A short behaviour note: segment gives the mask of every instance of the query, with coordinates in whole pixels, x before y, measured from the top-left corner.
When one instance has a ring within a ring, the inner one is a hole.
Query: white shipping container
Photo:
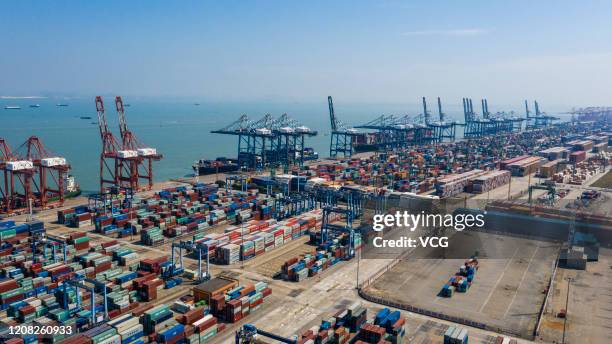
[[[54,157],[50,158],[47,158],[41,159],[41,165],[47,167],[61,166],[65,166],[66,164],[66,159],[61,157]]]
[[[101,341],[97,344],[121,344],[121,336],[117,334],[116,334],[107,339]]]
[[[173,304],[172,305],[171,309],[179,313],[183,314],[190,310],[191,309],[190,306],[180,301],[177,301]]]
[[[156,155],[157,153],[155,148],[140,148],[142,149],[138,149],[137,152],[139,156],[149,156]]]
[[[34,307],[38,307],[41,306],[42,302],[40,299],[36,299],[29,301],[28,304]]]
[[[199,326],[198,325],[203,323],[207,321],[213,317],[213,315],[209,314],[191,324],[195,327]]]
[[[10,161],[6,162],[6,166],[7,170],[13,171],[17,171],[29,169],[33,169],[34,166],[32,161],[29,161],[24,160],[20,161]]]
[[[264,135],[269,135],[271,134],[271,130],[266,128],[258,128],[255,130],[257,134]]]
[[[138,152],[133,150],[122,150],[118,151],[119,158],[133,158],[138,156]]]
[[[119,335],[121,336],[122,340],[127,339],[141,332],[143,332],[143,326],[142,324],[138,324],[131,327],[121,331],[119,331]]]
[[[283,245],[283,237],[281,234],[280,236],[276,236],[275,239],[275,245],[273,246],[278,247]]]

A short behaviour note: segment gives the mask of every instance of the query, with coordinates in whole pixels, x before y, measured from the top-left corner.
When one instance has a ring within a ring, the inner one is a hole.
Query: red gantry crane
[[[31,136],[22,146],[26,151],[25,159],[32,162],[38,175],[38,184],[35,179],[32,181],[37,190],[38,199],[36,205],[44,209],[50,207],[63,205],[64,201],[65,187],[64,182],[70,167],[65,158],[51,154],[45,147],[40,139],[35,136]],[[22,151],[21,147],[18,151]]]
[[[129,175],[130,168],[128,167],[129,162],[126,158],[128,153],[120,151],[120,146],[111,131],[109,130],[105,112],[103,100],[101,96],[97,96],[95,100],[98,118],[98,122],[102,144],[102,151],[100,157],[100,193],[103,194],[109,189],[118,187],[122,185],[121,176]]]
[[[0,138],[0,171],[2,171],[3,177],[2,187],[0,187],[0,195],[3,198],[0,200],[1,212],[8,214],[26,212],[29,206],[29,203],[33,196],[31,189],[32,179],[35,171],[33,162],[17,156],[13,152],[5,139]]]
[[[121,97],[117,96],[115,100],[116,107],[119,119],[119,125],[122,144],[121,146],[122,152],[129,156],[130,162],[130,174],[127,180],[134,191],[150,190],[153,186],[153,161],[159,161],[163,156],[158,154],[156,149],[146,146],[140,141],[137,138],[132,131],[128,128],[124,109],[124,105]],[[141,186],[141,179],[143,182]]]
[[[11,151],[9,146],[5,139],[0,138],[0,170],[2,173],[2,180],[0,186],[0,213],[9,213],[10,202],[9,198],[10,196],[9,183],[8,172],[6,169],[6,162],[8,161],[11,154]]]

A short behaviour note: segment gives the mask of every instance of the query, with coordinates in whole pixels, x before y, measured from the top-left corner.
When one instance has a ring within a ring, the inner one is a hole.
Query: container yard
[[[118,1],[91,2],[3,1],[1,26],[6,38],[0,96],[0,344],[538,344],[611,343],[612,333],[612,107],[608,106],[612,71],[602,38],[612,37],[612,2],[531,2],[528,9],[511,2],[482,1],[477,4],[448,1],[442,6],[423,1],[299,2],[148,2],[146,7]]]
[[[495,333],[531,339],[539,324],[539,314],[561,244],[482,232],[471,233],[480,244],[506,250],[504,260],[477,255],[469,259],[405,259],[378,275],[388,262],[384,259],[357,259],[372,233],[355,229],[371,220],[364,213],[365,200],[379,207],[379,194],[404,195],[430,201],[506,194],[509,186],[515,192],[531,190],[531,178],[546,178],[562,185],[587,185],[603,175],[610,157],[606,153],[586,152],[580,137],[597,131],[589,129],[565,143],[563,138],[573,131],[562,126],[551,128],[552,134],[538,131],[499,133],[495,139],[483,138],[388,151],[291,168],[290,174],[239,176],[226,176],[226,184],[180,183],[145,192],[124,191],[92,198],[88,201],[40,214],[43,221],[24,221],[25,216],[2,222],[0,237],[11,244],[3,246],[2,319],[7,326],[23,324],[73,326],[76,336],[54,336],[55,342],[78,343],[152,342],[167,343],[227,342],[236,336],[267,332],[262,319],[274,319],[287,308],[300,315],[299,304],[289,300],[313,297],[324,289],[332,299],[342,294],[348,302],[331,313],[323,306],[286,328],[272,328],[275,334],[297,338],[300,342],[319,341],[373,343],[398,343],[417,338],[447,343],[465,343],[470,338],[509,342]],[[402,312],[409,309],[438,314],[423,323]],[[371,279],[359,291],[355,290],[360,268]],[[454,319],[458,326],[439,323],[437,319]],[[390,302],[400,309],[375,306]],[[357,297],[367,301],[367,306],[356,303]]]
[[[399,311],[392,311],[387,308],[383,308],[370,318],[368,318],[367,310],[360,302],[356,302],[347,306],[346,308],[342,307],[332,316],[323,320],[319,326],[314,326],[302,333],[298,336],[299,340],[306,341],[310,340],[323,342],[328,341],[339,343],[355,342],[356,343],[370,343],[374,342],[378,343],[382,341],[392,343],[401,343],[405,335],[405,331],[404,327],[406,320]]]
[[[199,292],[203,285],[183,287],[183,296],[171,292],[184,281],[180,278],[166,278],[163,270],[168,268],[167,255],[156,258],[146,258],[113,240],[91,240],[85,232],[75,232],[65,235],[46,233],[43,222],[18,223],[7,221],[0,222],[1,234],[3,238],[2,259],[3,279],[0,283],[0,299],[3,315],[2,320],[5,325],[12,326],[23,324],[71,326],[74,334],[79,328],[79,334],[75,336],[53,336],[54,342],[77,343],[153,342],[174,343],[179,341],[198,342],[210,339],[223,330],[226,323],[233,323],[258,311],[272,291],[265,282],[240,284],[238,280],[226,278],[229,288],[217,290],[211,299],[203,300]],[[155,306],[155,301],[164,299],[170,296],[178,300],[170,307],[163,304]],[[25,336],[25,342],[36,342],[36,336]],[[216,283],[214,279],[205,283]]]
[[[176,186],[132,197],[129,202],[115,201],[104,207],[80,205],[57,210],[53,223],[46,225],[42,222],[3,222],[0,234],[3,240],[13,240],[17,247],[11,247],[9,255],[31,245],[37,232],[48,226],[47,240],[35,251],[39,256],[32,265],[17,265],[19,270],[6,270],[7,277],[0,300],[7,305],[5,321],[16,324],[73,324],[81,329],[76,336],[65,336],[65,343],[116,342],[225,342],[250,322],[274,316],[280,301],[303,293],[303,289],[333,282],[354,268],[348,232],[331,232],[331,237],[321,244],[325,211],[317,206],[286,207],[284,199],[251,186],[240,191],[203,183]],[[403,261],[374,281],[364,292],[400,303],[457,317],[477,325],[478,330],[529,337],[537,321],[538,309],[559,247],[534,240],[504,237],[507,245],[521,248],[516,258],[493,260],[481,257],[470,260],[414,259]],[[494,158],[488,163],[477,163],[461,156],[457,147],[452,147],[458,158],[443,169],[432,171],[429,165],[444,155],[426,148],[410,153],[400,151],[308,167],[300,173],[303,179],[281,175],[279,184],[320,197],[322,192],[346,195],[356,191],[370,193],[383,185],[426,196],[444,198],[486,193],[504,188],[511,183],[511,175],[522,160],[542,162],[541,158],[528,155],[511,161]],[[405,338],[433,338],[438,342],[463,343],[467,336],[460,326],[414,324],[401,330],[376,317],[364,322],[367,306],[360,310],[339,310],[314,326],[293,333],[303,340],[329,338],[337,342],[400,342]],[[594,176],[601,173],[601,157],[592,156],[574,165],[570,160],[564,164],[571,175],[584,177],[585,171]],[[193,247],[207,247],[206,274]],[[343,229],[348,224],[342,216],[333,216],[326,221]],[[478,233],[481,241],[502,241],[499,235]],[[362,244],[359,233],[355,233],[352,246],[359,250]],[[542,173],[541,169],[526,167],[519,174]],[[411,169],[410,165],[427,170],[428,178]],[[186,250],[178,259],[173,251],[180,246]],[[405,317],[400,311],[387,310],[391,315]],[[405,276],[401,284],[389,276]],[[506,169],[496,169],[495,161],[505,164]],[[496,338],[476,331],[475,337]],[[246,272],[234,271],[240,264],[247,268]],[[198,282],[204,276],[211,279]]]
[[[531,213],[534,198],[538,205],[561,206],[559,200],[589,199],[581,203],[605,209],[609,195],[571,187],[587,187],[607,172],[611,157],[606,152],[609,135],[593,125],[546,124],[544,119],[531,119],[533,130],[517,131],[512,120],[489,117],[487,101],[483,99],[483,118],[478,118],[468,98],[464,108],[471,126],[469,140],[446,141],[454,125],[441,123],[411,127],[390,142],[383,134],[391,120],[388,116],[366,126],[377,131],[371,144],[378,152],[305,163],[303,140],[317,133],[284,116],[254,122],[244,118],[216,133],[236,135],[241,143],[248,135],[249,145],[239,149],[239,166],[272,171],[215,175],[208,183],[196,181],[168,183],[154,187],[151,172],[135,179],[132,172],[162,158],[155,149],[137,142],[127,126],[122,101],[118,96],[115,107],[122,121],[120,141],[107,128],[102,98],[96,100],[103,150],[101,161],[127,167],[127,171],[100,174],[101,192],[53,210],[40,210],[33,219],[23,214],[0,222],[1,255],[0,320],[4,325],[69,326],[74,335],[55,335],[49,342],[78,343],[223,343],[271,334],[303,343],[398,343],[416,341],[445,343],[490,342],[518,342],[513,337],[532,339],[539,330],[551,280],[556,278],[558,252],[588,252],[564,248],[562,241],[527,237],[522,231],[470,232],[466,238],[485,247],[496,247],[502,258],[492,257],[489,249],[464,255],[460,259],[422,258],[416,249],[403,259],[362,257],[372,237],[372,215],[394,210],[416,210],[418,204],[437,204],[441,201],[462,200],[466,208],[487,198],[486,211],[517,213],[520,207],[490,203],[504,198],[521,204]],[[400,231],[384,231],[384,238],[398,237]],[[19,343],[36,342],[36,336],[24,336]],[[338,127],[335,136],[353,135]],[[539,218],[553,218],[559,215],[551,211]],[[605,225],[607,217],[596,218]],[[16,339],[0,340],[10,344]]]

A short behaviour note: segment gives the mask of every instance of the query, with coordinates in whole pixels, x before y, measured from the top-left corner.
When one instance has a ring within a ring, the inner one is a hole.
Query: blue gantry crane
[[[327,206],[323,208],[323,218],[320,236],[319,246],[325,243],[330,239],[329,236],[330,231],[333,232],[340,233],[344,232],[349,233],[349,250],[347,259],[353,258],[355,254],[355,230],[353,227],[353,211],[348,208]],[[335,224],[331,223],[330,219],[330,215],[335,213],[344,216],[344,221],[347,225]]]
[[[445,121],[445,115],[442,110],[441,100],[440,97],[437,97],[438,114],[439,117],[437,121],[432,120],[430,115],[427,109],[427,105],[426,98],[424,97],[422,98],[423,106],[423,112],[425,116],[427,126],[433,130],[430,141],[434,143],[438,143],[443,142],[446,138],[450,141],[454,141],[456,137],[456,128],[459,124],[454,121]]]
[[[70,311],[75,313],[82,310],[81,301],[81,296],[79,290],[82,289],[90,292],[90,307],[91,325],[97,325],[97,320],[96,316],[97,310],[95,298],[97,292],[101,292],[103,299],[103,311],[104,317],[102,322],[108,321],[108,307],[107,288],[105,284],[99,281],[81,276],[80,276],[64,281],[62,283],[63,292],[62,305],[65,310],[69,310],[68,295],[69,290],[74,290],[76,297],[76,307]],[[94,286],[88,286],[83,283],[89,283]]]
[[[445,122],[443,117],[444,115],[441,110],[441,103],[439,100],[439,113],[441,120],[437,121],[432,120],[430,111],[428,111],[425,97],[423,97],[423,113],[414,116],[404,115],[399,116],[389,115],[382,115],[367,123],[355,127],[364,129],[377,130],[377,140],[376,145],[381,149],[386,150],[405,147],[411,145],[425,145],[433,143],[441,142],[442,138],[447,137],[454,141],[455,133],[456,123],[452,122]]]
[[[315,195],[309,192],[295,192],[297,193],[283,194],[283,197],[276,198],[274,201],[274,217],[279,221],[285,218],[295,216],[314,209],[316,206],[316,199]]]
[[[54,236],[43,233],[37,233],[32,236],[32,244],[31,244],[34,262],[38,261],[36,254],[39,245],[42,245],[42,254],[44,259],[49,259],[49,249],[51,252],[51,256],[53,259],[53,263],[57,263],[57,246],[61,246],[62,248],[63,263],[67,265],[67,244],[65,240]]]
[[[287,166],[291,164],[302,165],[304,161],[305,151],[305,137],[317,136],[317,132],[299,123],[285,114],[276,119],[269,114],[254,122],[245,114],[237,120],[224,128],[210,132],[213,133],[238,136],[238,166],[253,170],[261,170],[267,167],[275,167],[281,165]]]
[[[272,150],[273,154],[278,155],[271,160],[286,167],[292,165],[303,166],[305,159],[305,138],[308,136],[316,136],[317,132],[301,124],[284,113],[277,119],[272,122],[271,127],[272,132],[277,138],[277,142],[276,149]]]
[[[418,144],[422,141],[424,131],[429,130],[426,125],[420,123],[418,118],[413,118],[407,115],[399,117],[392,115],[382,115],[364,124],[354,127],[356,128],[374,130],[377,132],[375,145],[380,149],[385,150],[394,149],[413,144]]]
[[[328,104],[331,128],[330,156],[333,157],[340,155],[344,157],[350,157],[353,153],[353,143],[358,135],[362,135],[354,128],[349,127],[336,117],[332,97],[328,95]]]
[[[525,106],[527,125],[527,130],[532,129],[530,130],[542,128],[552,125],[554,121],[560,119],[557,117],[548,115],[544,112],[540,112],[539,103],[536,101],[534,101],[535,115],[530,117],[531,113],[530,112],[527,99],[525,102]]]
[[[130,208],[131,204],[133,203],[134,191],[131,187],[123,186],[112,186],[105,188],[103,193],[88,195],[88,208],[96,213],[101,214],[116,213],[120,209]],[[115,207],[116,204],[121,206]]]
[[[504,112],[490,113],[488,105],[488,100],[485,98],[481,99],[481,103],[483,115],[484,118],[490,120],[491,122],[487,128],[487,134],[494,135],[500,133],[506,133],[514,131],[516,123],[521,123],[521,119],[515,118],[509,118]],[[519,129],[520,131],[520,124]]]
[[[514,131],[517,123],[519,124],[518,128],[520,129],[520,119],[512,118],[508,118],[504,113],[500,112],[493,114],[489,111],[488,103],[487,99],[481,99],[482,116],[480,117],[474,110],[472,100],[471,98],[463,98],[463,107],[465,122],[464,137],[469,138],[477,138],[500,133],[510,132]]]
[[[240,174],[228,174],[230,175],[226,175],[225,184],[225,191],[229,193],[235,183],[239,181],[241,189],[242,192],[246,192],[248,189],[247,176]]]
[[[184,260],[183,262],[184,252],[189,252],[197,256],[198,262],[198,269],[196,279],[199,282],[211,279],[209,266],[210,264],[209,248],[206,243],[202,243],[187,241],[182,241],[176,242],[172,241],[172,249],[170,265],[162,271],[162,278],[167,279],[172,278],[184,273]],[[204,272],[203,269],[204,259],[206,264]]]
[[[464,124],[465,122],[464,137],[469,138],[476,138],[485,136],[488,134],[491,123],[490,119],[484,118],[479,118],[475,112],[473,108],[472,98],[463,98]]]

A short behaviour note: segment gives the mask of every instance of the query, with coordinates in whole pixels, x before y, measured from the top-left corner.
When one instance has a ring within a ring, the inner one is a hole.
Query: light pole
[[[132,219],[132,215],[133,207],[132,209],[133,204],[132,203],[132,199],[130,199],[129,202],[129,211],[128,209],[129,214],[129,218],[130,226],[134,226],[132,223],[133,217]],[[130,240],[132,242],[133,242],[134,228],[136,227],[132,227],[130,233],[131,233]]]
[[[242,218],[240,219],[241,223],[240,225],[241,237],[241,247],[244,247],[244,221]],[[244,255],[241,260],[241,269],[244,269],[244,257],[245,259]],[[253,248],[255,251],[255,244],[253,241]],[[264,243],[264,250],[265,248],[265,241]],[[240,254],[239,257],[240,259]]]
[[[574,278],[568,277],[566,279],[568,283],[567,290],[566,302],[565,307],[564,323],[562,339],[562,344],[566,343],[565,342],[566,330],[567,319],[568,315],[568,308],[570,289],[570,285]]]
[[[359,292],[359,273],[360,265],[361,249],[359,249],[357,253],[357,266],[356,283],[356,288]]]
[[[28,198],[28,222],[31,222],[33,219],[33,200],[32,198]]]

